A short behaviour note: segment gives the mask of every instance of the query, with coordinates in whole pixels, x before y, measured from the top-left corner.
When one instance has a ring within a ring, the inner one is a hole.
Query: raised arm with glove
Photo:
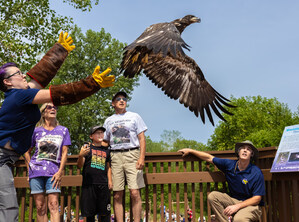
[[[63,63],[69,52],[71,52],[75,47],[75,45],[72,45],[73,41],[71,37],[67,37],[69,33],[65,32],[65,33],[61,32],[59,36],[59,40],[58,41],[44,56],[34,67],[27,72],[27,75],[38,83],[44,88],[45,88],[54,77],[59,69]]]
[[[100,66],[97,66],[94,71],[92,75],[86,78],[79,81],[60,85],[54,85],[50,86],[50,91],[51,97],[53,104],[57,106],[62,105],[66,105],[75,103],[93,94],[102,88],[110,87],[114,85],[115,77],[114,75],[106,76],[111,72],[111,68],[108,68],[100,74]]]

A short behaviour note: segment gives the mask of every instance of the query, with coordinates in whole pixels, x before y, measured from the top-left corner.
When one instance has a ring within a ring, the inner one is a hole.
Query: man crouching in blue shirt
[[[258,155],[258,151],[255,147],[252,142],[248,140],[240,143],[236,143],[235,148],[235,152],[239,160],[221,159],[207,153],[186,148],[178,151],[182,153],[183,157],[189,154],[192,154],[205,161],[212,163],[224,173],[229,187],[229,194],[223,193],[216,191],[211,192],[208,196],[208,200],[219,222],[229,221],[233,218],[233,222],[238,222],[255,221],[259,219],[261,215],[261,208],[264,204],[262,198],[265,194],[264,178],[260,168],[253,164],[252,161],[257,159]]]

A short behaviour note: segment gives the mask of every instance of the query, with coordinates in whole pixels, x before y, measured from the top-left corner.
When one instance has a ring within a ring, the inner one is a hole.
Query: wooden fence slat
[[[179,218],[180,204],[180,196],[179,185],[177,182],[176,187],[176,210],[175,214],[177,215],[177,218]]]
[[[278,220],[278,199],[277,184],[275,180],[272,184],[271,182],[272,187],[271,192],[272,192],[273,202],[269,203],[270,204],[273,206],[273,212],[272,210],[273,215],[273,218],[274,222],[277,222]]]
[[[71,218],[71,211],[72,213],[71,204],[72,191],[72,187],[68,187],[67,198],[67,209],[68,209],[67,216],[68,222]]]
[[[294,211],[294,221],[299,221],[299,193],[298,186],[299,184],[297,180],[293,179],[292,182],[292,207]]]
[[[168,216],[169,214],[168,219],[169,219],[168,222],[172,221],[171,220],[172,208],[172,188],[170,182],[168,185],[168,209],[169,207]],[[168,172],[171,172],[171,162],[168,162]]]
[[[204,183],[217,181],[220,182],[224,182],[225,180],[223,173],[218,171],[219,172],[182,172],[166,173],[160,174],[162,173],[150,173],[145,175],[148,185],[155,184],[164,184],[171,183],[175,184],[176,183]]]
[[[187,185],[185,182],[184,187],[184,214],[186,219],[188,215],[187,212],[187,204],[189,207],[189,202],[187,196],[187,191],[188,193],[187,189]]]
[[[168,214],[168,220],[169,218],[168,222],[172,221],[171,220],[171,216],[170,216],[172,212],[172,194],[171,196],[172,192],[172,189],[171,184],[168,184],[168,209],[169,207]]]
[[[192,209],[192,212],[195,212],[193,214],[193,218],[195,218],[194,221],[196,222],[196,214],[197,216],[196,212],[195,199],[195,184],[193,183],[191,184],[192,194],[191,196],[192,200],[192,207],[191,205]]]
[[[82,175],[64,175],[63,177],[62,175],[61,187],[70,187],[68,186],[74,187],[78,186],[81,187],[82,183]],[[14,177],[14,184],[16,188],[30,188],[29,183],[27,179],[27,177]]]
[[[264,198],[266,201],[267,217],[267,218],[269,222],[274,222],[273,217],[274,210],[272,202],[274,202],[274,196],[272,194],[273,187],[273,183],[270,181],[265,181],[266,185],[267,185],[266,187],[267,191],[266,189],[266,195],[268,195]]]
[[[146,199],[145,204],[145,206],[146,216],[147,214],[146,218],[146,222],[149,222],[149,218],[148,218],[150,214],[149,211],[149,188],[147,185],[145,188],[145,201]]]
[[[29,210],[28,208],[29,214],[29,219],[28,217],[29,221],[32,221],[33,215],[33,197],[31,194],[29,197]]]
[[[204,213],[204,209],[203,194],[203,184],[201,183],[199,184],[200,198],[200,214],[202,217]]]
[[[154,221],[157,221],[157,192],[156,185],[153,185],[153,217]],[[153,171],[155,174],[156,170],[156,163],[154,163],[153,166]]]
[[[164,184],[161,184],[161,211],[160,209],[161,215],[161,222],[164,222],[165,220],[164,207],[165,205],[164,200],[165,202],[164,197]],[[160,172],[163,173],[164,173],[164,165],[161,161],[160,166]]]
[[[21,213],[20,217],[21,215],[21,220],[24,220],[25,218],[25,211],[26,205],[25,207],[26,197],[26,190],[27,189],[23,188],[21,190]]]

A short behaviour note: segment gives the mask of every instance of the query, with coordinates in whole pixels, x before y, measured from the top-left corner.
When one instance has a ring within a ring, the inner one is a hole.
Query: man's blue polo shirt
[[[223,159],[217,158],[213,158],[213,162],[225,175],[226,179],[228,183],[229,191],[230,191],[229,195],[234,198],[243,201],[257,195],[261,196],[265,196],[265,191],[264,178],[260,168],[250,163],[246,169],[242,171],[239,170],[237,166],[237,160]],[[261,206],[265,205],[264,204],[263,198],[259,204]]]
[[[33,100],[39,89],[27,89],[11,89],[5,92],[5,99],[0,110],[0,146],[3,147],[9,140],[11,145],[17,153],[22,154],[26,152],[30,148],[31,144],[32,135],[36,124],[40,119],[41,115],[37,105],[32,103]]]

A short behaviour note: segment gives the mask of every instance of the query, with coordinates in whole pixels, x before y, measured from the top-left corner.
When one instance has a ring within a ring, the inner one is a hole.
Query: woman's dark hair
[[[5,85],[3,81],[8,74],[7,73],[7,68],[10,67],[17,67],[17,65],[15,63],[11,62],[7,63],[6,63],[0,67],[0,90],[4,92],[8,91],[7,90],[7,86]]]

